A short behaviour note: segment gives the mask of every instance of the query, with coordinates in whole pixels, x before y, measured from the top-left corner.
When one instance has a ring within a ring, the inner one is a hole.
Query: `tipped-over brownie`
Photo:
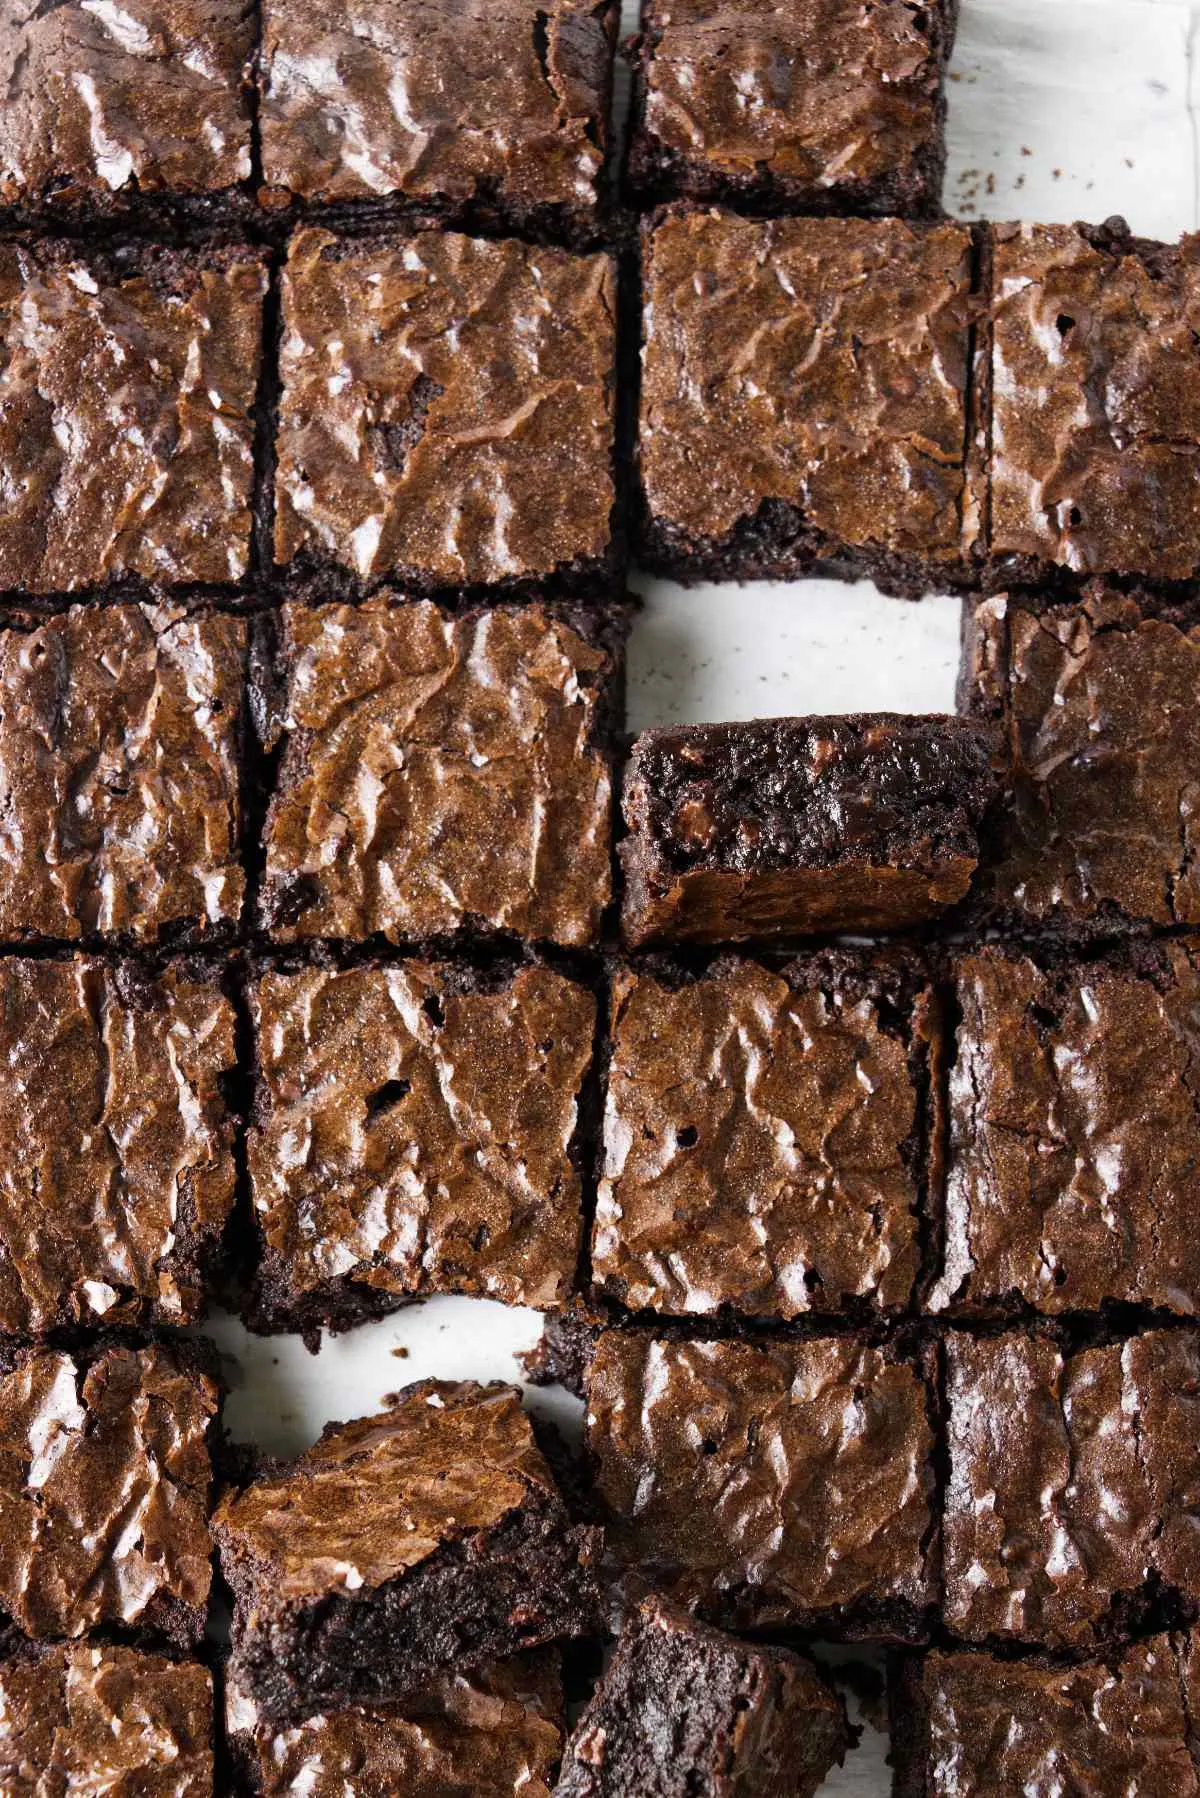
[[[445,1673],[465,1672],[543,1643],[584,1633],[596,1623],[598,1531],[573,1525],[513,1388],[431,1381],[410,1387],[383,1414],[328,1428],[316,1445],[298,1460],[224,1497],[213,1519],[223,1571],[236,1596],[230,1676],[270,1723],[334,1708],[405,1700]]]

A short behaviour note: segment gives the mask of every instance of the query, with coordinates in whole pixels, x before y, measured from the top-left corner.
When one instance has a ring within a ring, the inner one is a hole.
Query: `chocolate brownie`
[[[916,717],[882,714],[668,727],[643,732],[635,741],[624,778],[623,811],[628,833],[619,850],[624,876],[622,931],[632,946],[656,940],[729,941],[791,937],[819,932],[904,928],[930,919],[965,897],[977,862],[977,826],[995,785],[990,763],[994,743],[987,727],[950,716]]]
[[[1194,770],[1200,758],[1200,624],[1192,609],[1164,611],[1144,594],[1134,597],[1092,581],[1078,603],[1056,605],[1019,593],[985,601],[971,612],[965,644],[963,695],[966,705],[1003,719],[1008,757],[1003,803],[986,833],[976,898],[990,918],[1079,937],[1123,928],[1200,924],[1200,854]]]
[[[1200,235],[1170,246],[1136,240],[1118,219],[1105,227],[1024,224],[992,227],[986,239],[984,290],[988,311],[979,344],[981,438],[975,453],[974,504],[989,579],[996,584],[1055,575],[1139,574],[1159,580],[1187,580],[1200,572]]]
[[[314,1331],[321,1323],[344,1327],[433,1291],[467,1292],[543,1309],[563,1304],[574,1282],[583,1224],[579,1175],[573,1162],[578,1097],[592,1060],[596,1007],[591,993],[543,965],[530,965],[483,975],[443,965],[408,962],[390,965],[265,973],[250,992],[258,1059],[258,1095],[247,1153],[261,1250],[254,1320],[272,1327]]]
[[[428,1380],[406,1389],[383,1414],[328,1427],[317,1444],[297,1461],[223,1497],[213,1521],[224,1573],[235,1595],[230,1676],[269,1723],[352,1706],[404,1701],[444,1673],[462,1673],[556,1639],[584,1634],[596,1623],[598,1532],[572,1524],[514,1388]]]
[[[240,918],[245,882],[238,855],[242,816],[241,774],[247,641],[245,622],[227,614],[187,615],[168,606],[124,605],[78,607],[44,618],[16,615],[0,626],[0,805],[5,853],[0,863],[0,940],[120,937],[141,943],[229,933]]]
[[[25,1652],[0,1664],[0,1789],[10,1798],[49,1798],[57,1792],[86,1798],[214,1798],[213,1682],[207,1669],[190,1660],[171,1660],[113,1643],[67,1645]]]
[[[284,274],[275,543],[279,563],[328,562],[367,584],[389,576],[414,592],[498,584],[521,586],[545,580],[580,581],[609,573],[613,557],[615,329],[615,265],[609,258],[439,232],[339,240],[324,230],[304,229],[292,239]]]
[[[953,1633],[974,1640],[1004,1639],[1069,1650],[1119,1638],[1146,1621],[1164,1593],[1172,1593],[1190,1616],[1200,1610],[1200,1489],[1195,1480],[1195,1445],[1200,1427],[1200,1339],[1191,1330],[1147,1332],[1116,1343],[1066,1353],[1050,1337],[1025,1331],[978,1339],[955,1332],[947,1339],[949,1471],[943,1521],[944,1619]]]
[[[938,214],[945,161],[943,79],[954,36],[958,0],[881,0],[867,8],[855,0],[644,0],[634,73],[633,131],[628,169],[635,190],[657,199],[677,197],[716,201],[751,210],[922,215]]]
[[[967,385],[972,300],[970,231],[957,225],[916,226],[896,220],[796,218],[752,221],[722,212],[679,209],[663,210],[643,226],[643,336],[639,455],[642,502],[642,558],[651,568],[687,581],[820,574],[872,579],[885,590],[913,596],[965,580]]]
[[[594,943],[611,893],[611,731],[620,701],[622,614],[615,606],[584,620],[536,604],[445,614],[430,602],[394,603],[387,597],[361,605],[285,605],[280,656],[283,754],[266,825],[262,917],[275,940],[385,937],[394,942],[499,931],[576,947]]]
[[[267,202],[391,201],[394,207],[469,225],[592,238],[603,222],[614,50],[619,8],[612,0],[410,0],[368,0],[347,17],[309,0],[264,0],[263,13],[261,132]]]
[[[7,0],[0,37],[0,85],[6,93],[0,116],[0,204],[23,216],[42,208],[109,211],[142,201],[224,198],[251,174],[249,109],[245,90],[254,34],[251,9],[241,0],[63,0],[50,5],[33,0]]]
[[[942,1251],[930,1302],[932,1310],[975,1313],[1094,1311],[1114,1300],[1194,1315],[1200,1308],[1200,1239],[1195,1226],[1200,1188],[1200,946],[1186,938],[1089,963],[990,947],[959,957],[953,972],[959,1019],[949,1081],[949,1142]]]
[[[211,1473],[209,1439],[218,1407],[219,1390],[193,1350],[164,1344],[138,1350],[114,1345],[81,1351],[26,1349],[12,1353],[0,1378],[0,1614],[31,1638],[76,1637],[95,1630],[118,1628],[184,1645],[198,1642],[204,1633],[211,1574],[207,1516]]]
[[[234,1123],[223,1087],[235,1064],[234,1011],[216,981],[169,968],[150,978],[131,967],[79,957],[66,960],[0,959],[0,1336],[23,1337],[69,1327],[195,1323],[219,1262],[223,1233],[235,1202]]]
[[[587,1444],[598,1504],[615,1562],[629,1591],[650,1588],[730,1627],[798,1626],[830,1634],[900,1640],[921,1634],[934,1594],[929,1549],[934,1530],[930,1396],[921,1368],[897,1348],[876,1348],[857,1336],[764,1343],[725,1340],[690,1341],[611,1329],[600,1336],[587,1375]]]
[[[0,412],[0,461],[5,469],[6,495],[0,518],[0,587],[37,594],[99,587],[131,575],[167,585],[237,582],[247,571],[251,529],[253,409],[260,361],[265,269],[259,256],[245,249],[142,247],[105,253],[51,241],[0,241],[0,361],[4,370],[4,404]]]
[[[562,1744],[562,1681],[556,1652],[545,1648],[472,1674],[450,1674],[404,1705],[331,1711],[280,1728],[261,1722],[254,1702],[232,1687],[226,1694],[226,1728],[245,1791],[255,1798],[346,1798],[346,1793],[402,1793],[405,1798],[549,1798]]]
[[[645,1602],[625,1625],[612,1658],[567,1747],[555,1798],[775,1798],[785,1790],[791,1798],[812,1798],[830,1768],[842,1759],[849,1739],[842,1703],[810,1664],[786,1650],[748,1644],[696,1622],[681,1611],[656,1599]]]
[[[1196,1637],[1161,1635],[1134,1647],[1114,1662],[1067,1665],[997,1658],[982,1653],[935,1654],[908,1664],[895,1689],[893,1736],[897,1765],[895,1798],[1050,1798],[1051,1794],[1108,1798],[1195,1798],[1200,1791],[1200,1768],[1195,1757],[1200,1744],[1195,1725],[1200,1689]]]
[[[666,964],[618,971],[612,979],[604,1150],[592,1245],[592,1271],[601,1293],[631,1309],[700,1316],[727,1310],[744,1315],[789,1319],[804,1313],[902,1309],[910,1301],[918,1271],[918,1212],[923,1195],[931,1042],[937,1026],[933,998],[916,962],[850,953],[815,956],[780,967],[730,956],[693,975]]]

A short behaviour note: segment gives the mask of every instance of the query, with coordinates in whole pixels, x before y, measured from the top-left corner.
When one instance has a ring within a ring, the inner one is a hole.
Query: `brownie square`
[[[589,238],[603,222],[614,50],[619,7],[605,0],[411,0],[401,8],[389,0],[369,0],[348,19],[309,0],[265,0],[263,15],[261,130],[264,175],[274,201],[294,197],[307,202],[390,201],[395,207],[470,225]]]
[[[253,1316],[261,1326],[315,1331],[322,1323],[342,1328],[431,1292],[465,1292],[544,1309],[563,1304],[573,1286],[583,1224],[575,1135],[579,1095],[592,1061],[596,1006],[591,993],[543,965],[493,969],[486,975],[443,965],[407,961],[396,965],[265,973],[250,992],[258,1066],[257,1100],[247,1153],[261,1255]]]
[[[1015,1798],[1015,1794],[1103,1794],[1105,1798],[1196,1798],[1200,1785],[1196,1761],[1195,1699],[1200,1696],[1195,1635],[1159,1636],[1133,1647],[1113,1662],[1066,1665],[998,1658],[982,1653],[935,1654],[909,1664],[895,1691],[893,1738],[898,1747],[895,1798]]]
[[[242,818],[241,774],[247,643],[246,623],[227,614],[186,615],[165,605],[79,607],[44,618],[12,616],[0,628],[0,800],[4,821],[0,882],[0,938],[5,940],[119,937],[142,943],[229,934],[240,916],[246,879],[239,859]]]
[[[429,602],[391,603],[387,598],[361,605],[284,606],[280,661],[284,750],[267,821],[262,917],[275,940],[384,938],[396,942],[497,931],[576,947],[594,943],[611,893],[611,734],[619,703],[622,626],[617,608],[569,617],[543,607],[477,609],[451,617]]]
[[[938,214],[945,159],[943,80],[955,30],[958,0],[884,0],[866,9],[856,0],[643,0],[641,36],[637,44],[629,176],[636,189],[654,198],[713,200],[750,210],[921,215]]]
[[[696,973],[666,963],[619,970],[612,978],[603,1158],[592,1242],[592,1272],[601,1293],[629,1308],[684,1316],[726,1313],[788,1320],[808,1312],[891,1312],[908,1305],[917,1278],[931,1051],[937,1026],[933,995],[915,960],[829,952],[780,967],[729,956]]]
[[[0,64],[7,99],[0,113],[0,205],[25,215],[41,208],[109,211],[145,200],[181,200],[221,197],[251,176],[249,111],[245,90],[254,34],[251,10],[242,0],[171,0],[164,6],[145,0],[122,0],[120,7],[97,0],[63,0],[49,6],[19,0],[5,8]]]
[[[984,285],[988,311],[980,342],[981,418],[986,426],[976,500],[991,580],[1001,584],[1047,575],[1139,574],[1161,580],[1187,580],[1200,571],[1200,235],[1169,246],[1131,238],[1123,228],[1026,224],[993,227],[988,235]]]
[[[555,1651],[546,1648],[471,1674],[452,1673],[403,1705],[333,1711],[284,1726],[262,1723],[254,1702],[232,1687],[226,1693],[226,1732],[246,1790],[254,1798],[346,1798],[347,1792],[402,1794],[410,1798],[551,1798],[554,1771],[561,1755],[563,1702],[561,1672]]]
[[[587,1375],[587,1443],[597,1500],[614,1560],[630,1591],[650,1589],[688,1605],[710,1621],[736,1628],[795,1626],[830,1634],[902,1641],[922,1634],[934,1595],[928,1547],[934,1531],[930,1396],[921,1368],[898,1348],[872,1346],[860,1336],[760,1343],[656,1337],[642,1330],[607,1330],[599,1336]]]
[[[277,562],[327,561],[367,584],[388,576],[414,592],[596,578],[609,572],[613,560],[615,325],[615,266],[609,258],[430,231],[388,238],[339,240],[323,230],[305,229],[292,239],[284,274],[275,539]]]
[[[1194,1223],[1200,1203],[1200,1120],[1195,1083],[1200,975],[1197,944],[1180,939],[1091,962],[1032,957],[993,946],[960,957],[953,972],[960,1023],[949,1078],[949,1145],[941,1261],[930,1308],[967,1314],[1094,1311],[1114,1300],[1194,1315],[1200,1307],[1200,1243]]]
[[[628,833],[618,848],[624,875],[622,926],[627,943],[787,938],[822,932],[905,928],[936,916],[966,895],[978,856],[977,828],[995,784],[991,768],[993,741],[989,728],[952,716],[922,717],[881,714],[670,727],[646,731],[635,740],[624,778],[623,811]]]
[[[1167,1592],[1192,1616],[1200,1603],[1200,1487],[1194,1453],[1200,1422],[1200,1342],[1191,1330],[1147,1332],[1123,1341],[1067,1353],[1048,1336],[1022,1332],[976,1339],[954,1332],[947,1342],[947,1402],[950,1469],[943,1520],[944,1617],[952,1632],[975,1641],[1012,1640],[1055,1649],[1075,1649],[1118,1639],[1152,1619]]]
[[[849,1739],[842,1703],[808,1663],[787,1650],[753,1645],[715,1631],[656,1599],[648,1601],[625,1623],[613,1656],[568,1745],[556,1792],[559,1798],[685,1798],[766,1798],[786,1791],[790,1798],[812,1798],[831,1767],[842,1760]]]
[[[1195,821],[1195,768],[1200,757],[1200,626],[1193,608],[1161,608],[1143,593],[1133,597],[1092,581],[1077,604],[1049,604],[1031,595],[1014,594],[985,601],[974,610],[967,631],[963,685],[967,705],[1003,718],[1008,758],[1003,803],[987,832],[976,898],[990,916],[1015,926],[1049,927],[1074,938],[1120,929],[1200,924],[1200,840]]]
[[[234,1010],[216,982],[171,967],[150,978],[126,963],[111,967],[90,958],[35,960],[4,958],[0,960],[0,1336],[32,1336],[70,1327],[179,1325],[197,1322],[216,1268],[235,1193],[234,1124],[223,1090],[236,1062]]]
[[[114,1643],[64,1645],[21,1654],[0,1664],[0,1788],[11,1798],[33,1798],[41,1793],[134,1794],[139,1798],[214,1798],[213,1683],[209,1670],[190,1660],[171,1660]]]
[[[0,1382],[0,1614],[30,1638],[75,1637],[100,1629],[134,1630],[183,1646],[199,1642],[204,1633],[211,1576],[207,1515],[211,1474],[209,1439],[220,1402],[218,1388],[191,1347],[161,1345],[139,1349],[103,1345],[86,1350],[28,1349],[11,1354]]]
[[[970,231],[957,225],[916,226],[896,220],[797,218],[756,220],[685,208],[664,210],[643,226],[643,336],[639,447],[643,561],[684,581],[822,574],[871,579],[887,591],[915,595],[965,580],[965,460],[972,277]]]
[[[298,1460],[223,1498],[213,1520],[224,1573],[235,1595],[230,1672],[233,1684],[253,1700],[266,1723],[313,1715],[319,1710],[403,1702],[446,1673],[463,1673],[551,1641],[585,1633],[596,1624],[598,1532],[572,1524],[514,1388],[428,1380],[403,1391],[383,1414],[328,1427],[316,1445]]]
[[[237,582],[247,571],[251,531],[253,410],[259,373],[265,268],[258,255],[243,249],[141,247],[104,254],[57,242],[0,241],[0,360],[4,369],[0,432],[0,459],[6,471],[5,507],[0,515],[0,587],[36,593],[96,588],[132,575],[166,585]]]

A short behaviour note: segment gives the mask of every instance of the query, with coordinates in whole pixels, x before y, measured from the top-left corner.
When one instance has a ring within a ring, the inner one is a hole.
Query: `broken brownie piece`
[[[622,924],[627,943],[769,939],[832,931],[904,928],[934,917],[965,896],[976,866],[978,824],[994,786],[989,729],[958,717],[881,714],[668,727],[643,732],[635,741],[624,779],[623,810],[628,833],[619,850],[625,879]]]
[[[624,1627],[613,1656],[567,1746],[555,1798],[772,1798],[786,1790],[790,1798],[812,1798],[830,1768],[842,1760],[849,1739],[843,1704],[810,1664],[786,1650],[745,1643],[697,1622],[678,1609],[655,1599],[645,1602]]]
[[[572,1524],[514,1388],[428,1380],[403,1391],[389,1411],[328,1428],[315,1446],[291,1464],[225,1496],[213,1520],[224,1573],[236,1596],[231,1676],[269,1723],[350,1706],[400,1702],[448,1672],[463,1673],[547,1642],[584,1633],[596,1623],[598,1531]]]

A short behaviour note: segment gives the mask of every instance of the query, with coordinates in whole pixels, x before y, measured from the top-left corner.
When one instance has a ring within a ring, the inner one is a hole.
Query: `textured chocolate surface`
[[[990,331],[984,340],[985,380],[990,393],[988,477],[983,495],[987,548],[993,557],[1087,574],[1140,573],[1163,579],[1189,579],[1200,567],[1200,239],[1186,236],[1177,248],[1092,233],[1067,225],[997,226],[991,234]]]
[[[882,714],[671,727],[643,732],[636,740],[624,777],[623,810],[629,833],[619,848],[625,879],[622,926],[630,944],[660,939],[715,941],[794,936],[824,931],[905,927],[936,915],[966,894],[977,860],[977,824],[993,788],[987,728],[953,716],[916,717]]]
[[[610,1009],[611,1053],[604,1124],[604,1155],[592,1247],[592,1271],[604,1292],[631,1308],[704,1315],[726,1306],[746,1315],[790,1317],[862,1301],[886,1309],[907,1305],[917,1272],[918,1140],[931,1002],[929,992],[906,992],[903,970],[832,955],[776,970],[752,961],[726,959],[693,980],[625,969],[614,976]]]
[[[993,947],[962,958],[957,967],[958,1046],[949,1077],[950,1129],[943,1265],[930,1302],[935,1310],[987,1311],[1022,1304],[1046,1312],[1095,1309],[1113,1299],[1195,1314],[1200,1307],[1200,1248],[1195,1221],[1200,1195],[1200,1111],[1197,1065],[1197,1012],[1200,984],[1196,944],[1180,939],[1141,954],[1136,967],[1116,959],[1055,969]]]
[[[786,1651],[747,1644],[698,1623],[674,1607],[650,1599],[626,1623],[613,1656],[568,1745],[556,1792],[558,1798],[779,1798],[812,1798],[830,1767],[841,1759],[848,1740],[842,1703],[809,1663]]]
[[[175,1662],[114,1644],[79,1644],[23,1655],[0,1664],[0,1786],[8,1798],[49,1798],[60,1792],[84,1798],[211,1798],[214,1791],[212,1678],[206,1669],[192,1662]]]
[[[793,573],[819,560],[886,573],[889,566],[949,579],[962,552],[970,254],[970,234],[960,226],[913,227],[901,222],[817,219],[748,220],[717,212],[680,210],[662,215],[644,234],[644,340],[639,453],[650,552],[683,572]]]
[[[203,1631],[211,1574],[207,1515],[210,1477],[208,1431],[219,1401],[215,1383],[165,1346],[139,1350],[108,1348],[88,1365],[61,1350],[24,1351],[0,1379],[0,1610],[30,1637],[78,1636],[102,1626],[141,1627],[180,1641],[198,1640]]]
[[[421,591],[583,572],[604,565],[611,543],[615,274],[610,258],[439,233],[341,243],[326,232],[306,229],[293,237],[283,281],[284,323],[275,536],[276,556],[284,564],[303,554],[332,560],[365,581],[390,575]]]
[[[762,1346],[732,1341],[674,1341],[635,1331],[602,1334],[588,1374],[587,1441],[613,1556],[640,1583],[697,1607],[712,1620],[742,1627],[785,1623],[868,1630],[882,1638],[911,1631],[931,1596],[925,1547],[932,1525],[931,1433],[922,1378],[915,1366],[851,1337]]]
[[[217,986],[170,970],[152,979],[82,957],[66,961],[0,959],[0,1334],[23,1336],[71,1326],[181,1324],[196,1322],[234,1198],[233,1124],[221,1087],[235,1060],[233,1008]]]
[[[611,779],[603,736],[615,673],[612,656],[541,606],[473,611],[452,619],[430,603],[390,604],[380,600],[361,606],[284,607],[285,751],[267,824],[263,913],[275,938],[420,939],[467,929],[494,929],[579,947],[594,941],[610,893]]]
[[[370,0],[345,17],[307,0],[267,0],[264,8],[262,134],[266,182],[305,199],[332,200],[392,196],[456,213],[483,208],[516,225],[558,217],[583,223],[596,216],[606,148],[616,8],[585,0],[442,0]]]
[[[858,0],[652,0],[643,8],[637,110],[629,170],[634,181],[658,193],[835,211],[848,209],[908,213],[936,208],[944,156],[941,93],[942,66],[952,40],[955,8],[948,0],[883,0],[865,9]]]
[[[246,625],[230,615],[187,616],[166,606],[120,605],[82,608],[0,631],[0,803],[4,853],[0,861],[0,937],[70,940],[85,935],[117,935],[143,942],[231,927],[240,917],[245,881],[238,857],[242,809],[240,786]]]
[[[951,1630],[969,1639],[1010,1638],[1052,1648],[1074,1648],[1136,1626],[1158,1581],[1194,1607],[1200,1599],[1200,1491],[1195,1478],[1194,1447],[1200,1427],[1200,1346],[1194,1332],[1159,1331],[1065,1356],[1050,1339],[1020,1332],[978,1340],[954,1333],[948,1344],[948,1417],[950,1476],[944,1515],[945,1618]]]
[[[6,0],[0,15],[0,85],[6,92],[0,118],[0,204],[26,209],[48,199],[57,207],[99,204],[150,194],[194,195],[229,188],[250,177],[250,124],[241,88],[253,44],[251,12],[242,0],[126,0],[71,0],[51,6],[34,0]]]
[[[433,1291],[463,1291],[541,1308],[563,1303],[574,1279],[582,1226],[579,1177],[572,1163],[578,1092],[591,1062],[596,1008],[592,994],[545,967],[525,966],[506,978],[478,982],[436,964],[409,962],[384,968],[268,973],[252,991],[260,1085],[248,1156],[256,1216],[266,1253],[260,1302],[275,1323],[329,1310],[342,1321]]]
[[[247,569],[251,519],[253,407],[258,376],[265,269],[254,255],[240,250],[143,249],[90,260],[63,244],[0,243],[0,459],[6,471],[7,498],[0,524],[0,587],[39,592],[82,589],[132,575],[168,584],[238,580]]]
[[[562,1681],[554,1652],[546,1649],[470,1675],[452,1675],[403,1706],[330,1712],[279,1729],[261,1722],[253,1702],[234,1689],[227,1694],[227,1727],[254,1798],[346,1798],[347,1792],[404,1794],[404,1798],[550,1798],[554,1769],[561,1751]]]

